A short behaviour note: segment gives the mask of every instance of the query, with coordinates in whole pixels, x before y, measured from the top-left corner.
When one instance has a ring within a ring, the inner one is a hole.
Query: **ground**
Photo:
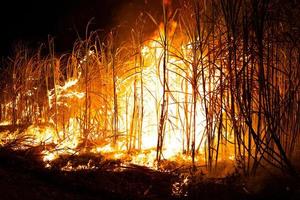
[[[147,199],[151,200],[162,199],[201,199],[205,200],[218,199],[242,199],[246,200],[259,199],[300,199],[300,185],[298,179],[289,177],[271,177],[261,176],[250,178],[247,181],[239,175],[235,174],[222,178],[208,178],[204,175],[200,176],[198,175],[189,179],[189,185],[180,184],[181,179],[179,173],[167,172],[162,172],[138,166],[124,166],[118,161],[108,161],[103,162],[100,168],[88,171],[84,170],[68,172],[63,172],[55,168],[45,169],[43,165],[32,152],[22,151],[17,152],[6,149],[0,149],[0,189],[1,195],[0,199],[61,199],[122,199]],[[74,160],[91,160],[90,156],[71,158]],[[181,191],[174,195],[174,184],[178,182],[177,189]],[[101,157],[95,157],[94,160],[98,162]]]

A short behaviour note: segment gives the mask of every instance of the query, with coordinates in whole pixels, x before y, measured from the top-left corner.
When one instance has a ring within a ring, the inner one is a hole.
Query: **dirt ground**
[[[218,178],[194,177],[189,179],[189,184],[184,184],[180,183],[180,175],[168,172],[161,172],[137,166],[120,167],[120,163],[116,161],[107,161],[103,167],[96,170],[86,170],[67,172],[63,172],[55,168],[49,169],[45,169],[40,161],[34,156],[27,152],[14,152],[0,149],[0,199],[6,200],[23,199],[86,199],[91,200],[96,199],[100,200],[113,199],[147,199],[151,200],[170,199],[201,199],[205,200],[222,199],[228,199],[232,200],[237,199],[246,200],[259,199],[300,199],[300,188],[299,179],[280,176],[276,177],[266,176],[259,176],[250,178],[246,180],[236,175],[223,178]],[[174,192],[174,186],[177,185],[175,193]]]

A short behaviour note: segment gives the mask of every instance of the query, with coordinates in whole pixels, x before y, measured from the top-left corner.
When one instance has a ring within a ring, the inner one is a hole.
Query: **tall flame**
[[[70,78],[62,85],[57,84],[54,88],[48,91],[48,101],[51,114],[49,120],[51,125],[45,126],[34,125],[29,127],[25,133],[33,138],[31,145],[49,145],[43,152],[43,160],[48,163],[63,154],[78,154],[83,149],[92,153],[105,155],[117,159],[123,159],[132,163],[152,167],[156,166],[156,158],[157,136],[159,124],[159,113],[161,108],[163,92],[162,84],[163,64],[167,69],[167,114],[162,153],[163,159],[182,161],[191,161],[191,139],[193,131],[196,135],[193,142],[197,152],[196,161],[203,161],[205,156],[205,131],[206,119],[204,107],[201,100],[194,111],[192,106],[193,98],[193,86],[190,80],[193,47],[190,41],[184,40],[180,42],[175,41],[166,48],[162,46],[162,35],[164,29],[163,24],[151,40],[143,45],[140,50],[141,57],[139,65],[135,60],[128,61],[141,70],[122,86],[114,89],[119,92],[117,99],[118,109],[117,132],[109,128],[111,122],[103,120],[103,116],[109,118],[116,114],[110,103],[110,95],[106,101],[100,100],[101,104],[95,105],[96,99],[92,97],[95,88],[105,90],[102,86],[112,84],[108,81],[102,83],[104,74],[97,74],[94,82],[88,82],[83,74],[89,75],[87,70],[83,73],[84,65],[96,54],[90,51],[79,63],[80,72],[77,78]],[[177,26],[177,22],[169,22],[168,34],[173,35]],[[204,94],[201,81],[197,91],[200,96]],[[112,142],[112,132],[119,134],[117,140]],[[161,61],[167,48],[166,63]],[[218,85],[217,81],[210,81],[212,88]],[[164,0],[164,5],[171,5],[171,0]],[[181,57],[174,54],[179,48]],[[93,111],[87,111],[96,107],[101,109]],[[113,81],[120,81],[119,77],[114,77]],[[107,71],[107,75],[116,73]],[[232,154],[227,154],[228,158],[232,158]],[[69,170],[71,166],[67,166],[64,170]],[[187,71],[184,75],[181,70]],[[99,82],[103,84],[99,88]],[[113,66],[110,62],[108,66]]]

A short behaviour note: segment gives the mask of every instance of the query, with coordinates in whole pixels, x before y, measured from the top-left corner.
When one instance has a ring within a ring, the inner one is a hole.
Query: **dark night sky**
[[[47,42],[48,35],[54,36],[57,51],[62,52],[69,50],[71,50],[73,42],[77,39],[77,31],[82,37],[85,30],[86,25],[91,18],[94,18],[91,29],[102,29],[107,30],[119,23],[129,21],[136,17],[137,13],[146,8],[158,6],[154,5],[144,4],[148,1],[138,0],[53,0],[49,1],[39,0],[18,0],[11,0],[0,6],[0,23],[1,27],[0,50],[0,56],[6,56],[12,53],[12,45],[20,41],[24,42],[31,47],[35,47],[42,42]],[[159,1],[157,0],[156,5]]]

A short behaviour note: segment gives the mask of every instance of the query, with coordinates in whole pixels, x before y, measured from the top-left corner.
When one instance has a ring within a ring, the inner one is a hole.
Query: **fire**
[[[141,46],[139,62],[135,59],[127,61],[128,65],[133,65],[137,67],[135,74],[126,80],[122,85],[118,83],[123,79],[121,75],[109,79],[108,77],[119,72],[109,71],[113,64],[108,61],[106,65],[97,61],[96,53],[90,50],[77,64],[76,75],[67,79],[63,84],[56,83],[53,88],[47,91],[49,111],[49,122],[42,126],[35,124],[27,128],[23,134],[32,138],[29,143],[32,147],[41,145],[45,147],[42,153],[42,158],[48,168],[51,162],[63,155],[77,155],[84,151],[95,154],[100,154],[113,159],[120,159],[133,164],[142,165],[153,168],[157,167],[156,153],[157,149],[157,137],[159,126],[162,97],[164,92],[162,85],[163,67],[167,67],[167,87],[166,91],[167,107],[167,114],[164,131],[164,139],[162,147],[162,159],[186,163],[192,163],[191,151],[193,147],[196,154],[192,161],[197,162],[204,162],[206,151],[206,117],[203,103],[204,99],[201,99],[193,109],[193,100],[195,93],[195,88],[192,84],[191,76],[193,72],[192,65],[194,61],[192,56],[193,43],[182,36],[179,40],[166,42],[167,46],[163,47],[164,26],[161,24],[158,30],[150,40]],[[106,69],[106,74],[96,73],[89,81],[86,77],[93,69],[86,69],[90,61],[92,67],[100,65],[98,69]],[[169,23],[168,33],[170,38],[176,33],[177,23],[173,21]],[[78,170],[88,168],[88,166],[79,166],[75,169],[70,162],[61,170]],[[199,81],[197,88],[197,95],[204,96],[203,82]],[[210,87],[217,87],[218,81],[210,81]],[[118,95],[112,99],[113,85],[117,85],[114,89]],[[234,156],[231,152],[226,154],[227,158],[231,160]],[[208,72],[204,71],[204,78],[208,79]],[[164,5],[170,5],[171,1],[165,0]],[[203,65],[209,61],[202,59]],[[4,120],[1,125],[8,124]],[[112,126],[114,119],[117,123]],[[12,133],[10,137],[17,137]],[[112,105],[111,101],[117,101]],[[161,61],[166,58],[166,62]]]
[[[53,50],[55,46],[49,38],[49,47],[33,51],[22,48],[4,62],[1,68],[0,129],[0,145],[18,151],[32,152],[40,157],[47,168],[59,168],[66,171],[101,168],[102,160],[120,168],[138,165],[166,171],[183,167],[191,171],[192,175],[204,172],[219,173],[220,169],[227,172],[234,168],[246,175],[253,175],[261,167],[266,169],[273,168],[295,175],[296,171],[294,165],[300,130],[299,99],[300,84],[299,79],[299,49],[293,37],[293,24],[274,16],[277,14],[268,8],[278,8],[277,4],[260,3],[256,1],[222,2],[184,0],[180,1],[163,0],[152,4],[144,4],[143,12],[138,15],[130,13],[130,19],[136,17],[135,22],[127,27],[119,26],[112,30],[106,35],[98,31],[88,33],[90,27],[87,27],[85,37],[81,37],[75,42],[71,52],[59,57]],[[181,183],[174,185],[174,193],[185,193],[181,188],[190,181],[183,179]],[[157,12],[149,13],[157,4],[161,7]],[[290,35],[289,39],[277,39]],[[257,24],[264,28],[257,29]],[[270,22],[274,17],[278,20]]]

